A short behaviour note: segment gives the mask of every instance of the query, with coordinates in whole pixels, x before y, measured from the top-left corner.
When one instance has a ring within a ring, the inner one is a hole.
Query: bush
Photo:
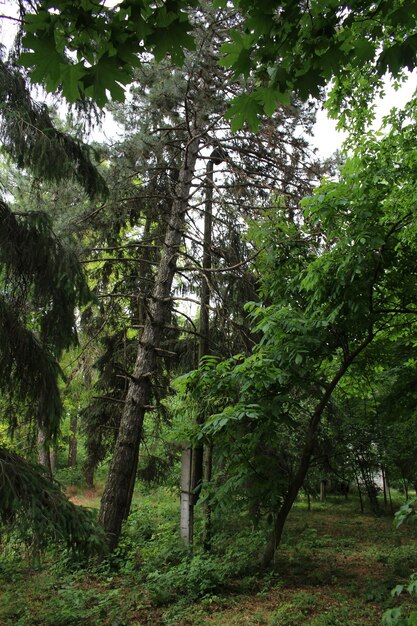
[[[394,575],[404,578],[408,576],[417,569],[417,546],[412,546],[409,545],[405,546],[400,546],[393,549],[387,557],[387,564],[392,568]]]
[[[185,559],[179,564],[170,568],[165,572],[155,571],[148,575],[146,585],[152,600],[156,604],[164,604],[173,602],[179,598],[192,602],[202,598],[208,594],[214,592],[220,588],[224,582],[225,572],[219,561],[212,557],[204,555],[198,555],[194,557]]]

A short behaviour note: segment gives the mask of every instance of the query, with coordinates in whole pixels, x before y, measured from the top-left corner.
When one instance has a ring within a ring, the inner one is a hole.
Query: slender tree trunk
[[[84,479],[87,487],[90,489],[94,489],[94,482],[95,472],[99,463],[102,459],[101,441],[102,437],[102,434],[99,429],[98,431],[94,433],[88,432],[87,447],[87,456],[83,468]]]
[[[192,501],[193,495],[191,490],[192,462],[191,448],[187,445],[183,448],[181,468],[181,501],[180,505],[181,509],[180,516],[180,532],[183,542],[187,545],[191,545],[193,540],[192,529],[193,531],[193,513],[194,509]]]
[[[304,490],[306,491],[308,507],[308,511],[310,512],[311,510],[311,497],[309,489]]]
[[[362,477],[363,482],[365,486],[371,510],[375,515],[379,515],[380,511],[379,504],[377,498],[377,493],[376,486],[374,480],[373,474],[366,465],[363,461],[360,466]]]
[[[390,484],[387,473],[385,472],[386,483],[387,485],[388,497],[390,505],[390,510],[392,515],[394,515],[394,510],[391,493]]]
[[[294,502],[305,480],[309,467],[311,456],[313,452],[317,432],[322,415],[336,387],[354,360],[366,347],[373,339],[371,332],[364,341],[342,364],[336,374],[328,385],[310,420],[305,443],[303,448],[298,467],[294,477],[289,484],[287,492],[279,509],[275,517],[274,527],[261,562],[262,567],[266,567],[270,564],[274,557],[276,549],[280,542],[286,520]]]
[[[321,503],[325,502],[326,498],[326,482],[325,480],[321,480],[320,483],[320,501]]]
[[[207,163],[206,177],[204,228],[203,252],[200,303],[199,348],[198,355],[199,361],[205,356],[210,354],[210,334],[209,313],[211,289],[210,284],[210,270],[212,266],[211,248],[212,244],[212,218],[214,158],[218,162],[224,159],[220,156],[219,149],[214,149]],[[212,455],[212,445],[206,452],[206,474],[203,478],[204,468],[204,448],[202,444],[198,444],[191,449],[183,450],[182,460],[185,465],[183,473],[184,478],[187,474],[187,468],[191,460],[190,484],[187,488],[184,482],[181,488],[181,497],[186,500],[181,506],[181,534],[186,544],[192,543],[194,513],[193,508],[197,502],[203,481],[211,479]],[[207,504],[204,508],[205,517],[204,544],[207,550],[210,543],[211,514]],[[204,415],[198,415],[197,422],[200,426],[204,421]],[[193,495],[190,500],[190,505],[187,505],[190,491]]]
[[[384,509],[386,513],[387,507],[387,489],[386,480],[385,471],[383,466],[381,466],[382,483],[383,487],[384,508]]]
[[[357,485],[359,499],[360,503],[361,512],[363,515],[364,511],[364,507],[362,495],[361,488],[358,475],[355,474],[356,481]]]
[[[68,467],[76,468],[77,464],[77,449],[78,443],[77,438],[77,434],[78,418],[77,414],[71,415],[70,424],[70,434],[69,438],[68,459]]]
[[[52,476],[50,455],[49,445],[47,443],[47,437],[45,432],[40,426],[38,430],[37,441],[38,459],[38,463],[45,468],[50,477]]]
[[[84,478],[87,488],[92,489],[94,489],[94,482],[95,464],[89,461],[87,461],[84,467]]]
[[[188,206],[188,202],[201,137],[196,133],[191,138],[186,147],[184,162],[181,169],[167,229],[163,248],[155,282],[152,298],[138,350],[135,366],[130,380],[123,413],[106,484],[102,499],[99,519],[106,533],[110,549],[114,549],[118,544],[123,520],[130,508],[132,495],[131,482],[132,473],[136,467],[145,410],[149,402],[152,390],[151,379],[156,368],[157,348],[161,341],[171,298],[172,284],[176,269],[177,258],[182,238]]]
[[[58,451],[58,446],[56,445],[55,444],[50,452],[50,458],[51,472],[52,476],[54,476],[56,472],[57,467]]]
[[[203,543],[205,551],[210,551],[212,542],[212,510],[210,502],[206,501],[203,508],[204,516],[204,534]],[[209,484],[211,480],[212,476],[213,456],[213,447],[210,443],[206,448],[205,460],[204,473],[203,479],[205,484]]]

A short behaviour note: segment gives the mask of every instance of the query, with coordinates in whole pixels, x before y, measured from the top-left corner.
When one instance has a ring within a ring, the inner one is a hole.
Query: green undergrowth
[[[368,626],[380,624],[385,611],[385,623],[400,626],[414,623],[400,620],[399,615],[409,615],[413,608],[413,595],[407,592],[408,577],[417,567],[417,535],[413,527],[405,526],[396,531],[389,515],[377,517],[360,513],[356,502],[334,499],[322,504],[314,503],[311,512],[300,502],[293,510],[274,566],[261,574],[257,565],[265,545],[265,528],[254,531],[244,518],[228,516],[213,520],[214,533],[211,554],[206,554],[201,547],[201,520],[196,520],[196,539],[193,551],[183,546],[178,537],[178,495],[174,490],[160,488],[150,493],[140,488],[135,495],[135,506],[125,527],[119,549],[110,559],[90,563],[88,569],[78,566],[67,553],[50,551],[41,564],[27,563],[19,552],[11,547],[1,553],[0,570],[0,626],[51,626],[83,624],[94,626],[138,626],[237,625],[297,626],[305,624],[316,626]],[[97,494],[78,491],[75,499],[98,501]]]

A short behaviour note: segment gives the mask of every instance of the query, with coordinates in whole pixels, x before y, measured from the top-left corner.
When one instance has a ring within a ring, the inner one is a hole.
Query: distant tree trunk
[[[94,489],[94,480],[95,472],[99,463],[103,458],[102,434],[100,430],[99,430],[95,432],[88,431],[87,439],[86,441],[87,455],[84,463],[83,470],[84,478],[87,488]]]
[[[383,466],[381,466],[382,483],[383,487],[384,508],[385,512],[387,509],[387,488],[386,479],[385,470]]]
[[[84,478],[87,488],[92,489],[94,489],[94,484],[95,464],[87,461],[84,466]]]
[[[58,446],[56,445],[55,444],[50,452],[50,456],[51,472],[52,476],[54,476],[56,472],[57,467],[58,451]]]
[[[360,504],[361,513],[363,514],[364,512],[364,507],[362,495],[360,481],[359,483],[359,478],[357,474],[355,474],[356,483],[357,485],[358,493]]]
[[[77,434],[78,418],[77,414],[73,414],[70,419],[70,433],[69,437],[68,458],[68,467],[75,468],[77,465],[77,449],[78,443],[77,438]]]
[[[325,502],[326,498],[326,480],[321,480],[320,483],[320,502]]]
[[[388,479],[388,474],[385,467],[384,472],[384,474],[386,486],[387,493],[390,506],[390,510],[392,515],[394,515],[394,509],[393,505],[391,492],[389,478]]]
[[[191,545],[193,540],[192,529],[193,531],[193,513],[194,509],[192,500],[193,496],[191,489],[192,463],[192,459],[191,448],[186,444],[182,451],[181,472],[181,492],[180,515],[180,532],[183,542],[187,545]]]
[[[48,474],[52,477],[51,464],[49,445],[45,442],[47,442],[47,437],[45,432],[40,426],[38,429],[37,441],[38,459],[38,463],[45,468]]]
[[[212,542],[212,510],[210,502],[206,501],[203,508],[204,516],[204,529],[203,546],[206,551],[210,551]],[[209,484],[212,478],[213,456],[213,447],[210,443],[206,448],[204,471],[203,480],[205,484]]]
[[[336,374],[328,385],[323,395],[311,417],[304,446],[301,455],[298,468],[293,478],[290,482],[288,488],[281,505],[276,514],[273,531],[263,556],[261,563],[262,567],[267,567],[274,558],[276,549],[281,540],[284,526],[293,504],[305,480],[316,440],[316,436],[322,415],[336,387],[354,360],[366,347],[373,340],[373,335],[370,333],[360,346],[347,358],[343,362]]]
[[[176,192],[168,222],[164,244],[154,286],[151,302],[138,348],[136,362],[130,379],[122,417],[107,480],[102,498],[99,518],[107,536],[110,549],[114,549],[118,545],[123,519],[130,508],[132,493],[131,486],[132,474],[136,469],[144,416],[152,391],[151,379],[156,369],[157,349],[162,339],[164,327],[170,307],[172,284],[176,269],[176,263],[184,229],[189,197],[200,143],[200,134],[196,131],[186,146],[184,161],[176,188]]]
[[[373,475],[365,461],[359,461],[359,465],[362,477],[362,480],[365,487],[369,502],[371,510],[375,515],[380,515],[380,509],[379,504],[377,498],[377,487],[376,487]]]

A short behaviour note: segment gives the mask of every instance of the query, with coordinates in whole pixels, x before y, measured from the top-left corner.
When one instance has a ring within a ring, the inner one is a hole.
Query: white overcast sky
[[[326,158],[332,155],[335,151],[341,147],[345,137],[344,133],[337,131],[336,126],[336,121],[329,118],[326,111],[322,108],[317,115],[317,121],[314,128],[314,136],[310,141],[319,151],[320,156]],[[376,111],[376,117],[373,126],[375,130],[379,129],[381,125],[383,117],[387,115],[393,107],[401,108],[412,96],[417,87],[417,73],[416,71],[409,75],[407,80],[403,83],[398,91],[395,91],[388,79],[385,82],[385,97],[377,102]]]

